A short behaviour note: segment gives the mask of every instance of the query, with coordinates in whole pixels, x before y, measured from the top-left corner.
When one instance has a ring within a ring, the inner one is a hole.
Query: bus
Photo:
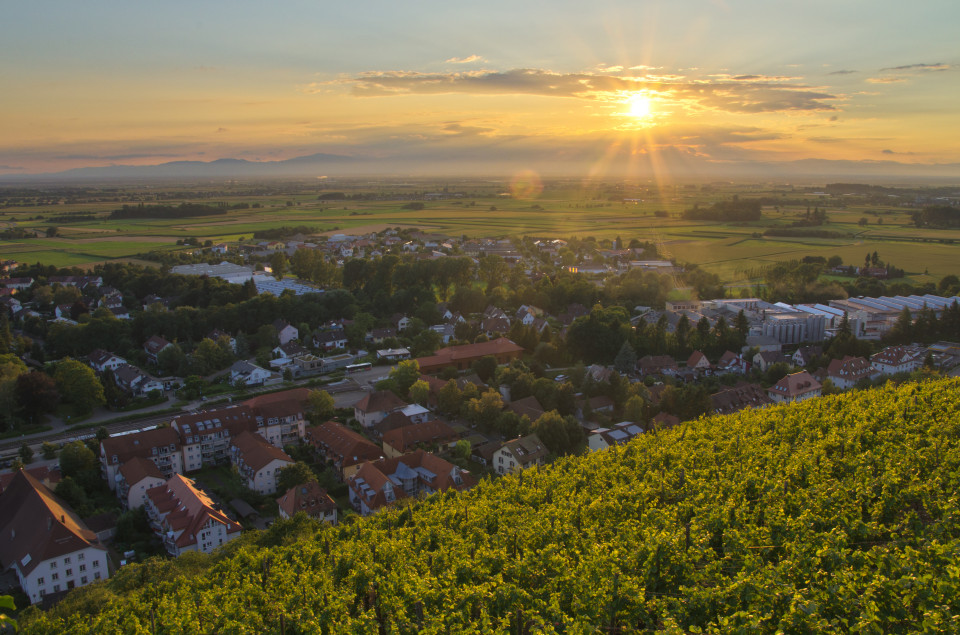
[[[352,374],[372,369],[372,363],[367,362],[365,363],[361,363],[348,365],[344,368],[347,374]]]

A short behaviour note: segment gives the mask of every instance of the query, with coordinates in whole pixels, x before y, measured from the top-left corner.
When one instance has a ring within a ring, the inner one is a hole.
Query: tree
[[[18,454],[21,460],[24,465],[31,463],[33,459],[34,452],[25,441],[21,446],[19,450]]]
[[[71,358],[66,358],[56,366],[54,377],[61,396],[69,403],[71,403],[79,414],[88,414],[97,406],[103,405],[105,401],[104,390],[102,385],[91,368]]]
[[[60,452],[60,465],[61,473],[66,477],[76,477],[87,471],[98,470],[98,462],[94,453],[82,441],[74,441],[63,446]]]
[[[46,460],[51,460],[56,458],[58,449],[57,445],[49,442],[43,442],[41,447],[41,451],[42,457]]]
[[[412,344],[413,354],[418,357],[424,357],[432,355],[439,347],[442,342],[442,336],[437,332],[429,328],[425,328],[418,333],[414,338]]]
[[[626,374],[636,371],[637,355],[633,348],[628,341],[625,340],[614,360],[614,365],[619,372]]]
[[[498,364],[495,356],[489,355],[481,358],[473,362],[472,369],[484,382],[489,382],[494,375]]]
[[[439,409],[445,414],[452,415],[459,413],[462,398],[462,394],[455,380],[451,379],[437,392],[437,400]]]
[[[429,384],[423,380],[416,380],[411,386],[409,390],[409,396],[410,400],[422,406],[426,404],[430,390]]]
[[[288,270],[288,259],[286,254],[282,251],[275,251],[270,257],[270,263],[273,276],[278,280],[282,279]]]
[[[403,398],[407,397],[411,386],[419,379],[420,374],[419,365],[416,360],[402,360],[390,371],[389,376],[395,383],[398,394]]]
[[[307,400],[309,408],[307,416],[312,424],[317,425],[330,419],[333,415],[335,411],[335,400],[326,390],[310,390]]]
[[[504,405],[500,393],[495,391],[487,391],[478,398],[472,399],[465,404],[466,413],[466,418],[475,424],[487,429],[493,429],[498,416],[503,409]]]
[[[88,498],[84,490],[72,476],[65,476],[57,485],[54,491],[57,496],[63,500],[74,510],[81,515],[87,515],[89,504]]]
[[[646,403],[642,397],[635,395],[628,399],[624,407],[624,419],[636,423],[641,422],[644,418]]]
[[[282,468],[279,472],[277,479],[277,493],[284,493],[293,487],[304,484],[316,480],[316,476],[310,467],[302,461],[298,461],[292,465]]]
[[[38,371],[32,371],[17,377],[15,389],[16,400],[22,413],[28,421],[35,422],[42,413],[54,411],[59,403],[60,395],[54,379],[45,373]]]
[[[532,425],[532,430],[551,452],[558,455],[572,452],[582,440],[582,429],[573,417],[563,417],[556,410],[551,410],[540,416]]]

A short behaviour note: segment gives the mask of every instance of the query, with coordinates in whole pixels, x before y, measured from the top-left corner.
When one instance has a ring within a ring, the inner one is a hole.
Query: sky
[[[622,170],[681,172],[699,165],[754,165],[816,159],[932,165],[960,163],[960,3],[955,0],[887,1],[676,0],[455,2],[450,1],[356,2],[209,0],[142,2],[103,0],[8,0],[0,24],[0,174],[34,174],[87,166],[158,164],[169,161],[232,158],[269,162],[322,152],[376,161],[412,171],[455,165],[467,171],[476,166],[566,166],[589,176]]]

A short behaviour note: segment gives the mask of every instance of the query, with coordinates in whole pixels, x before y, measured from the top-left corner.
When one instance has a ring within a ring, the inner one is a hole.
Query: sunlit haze
[[[870,170],[946,176],[960,175],[960,48],[957,44],[960,4],[952,0],[917,3],[866,1],[784,3],[730,0],[658,2],[534,3],[367,2],[357,3],[217,1],[144,3],[111,1],[6,3],[0,31],[5,96],[0,102],[0,175],[22,175],[108,165],[148,165],[181,160],[208,161],[224,158],[271,162],[319,153],[351,159],[349,170],[408,173],[535,170],[539,173],[623,174],[658,177],[779,169],[783,174],[818,159],[817,169]]]

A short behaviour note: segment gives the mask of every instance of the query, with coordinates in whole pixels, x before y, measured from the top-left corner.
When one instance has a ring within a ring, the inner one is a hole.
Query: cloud
[[[446,122],[442,128],[443,131],[458,136],[466,136],[483,135],[494,131],[494,128],[489,128],[477,126],[465,126],[458,122]]]
[[[889,149],[885,149],[881,151],[883,154],[894,155],[914,155],[917,153],[911,152],[902,152],[896,151]]]
[[[476,62],[480,62],[485,61],[483,57],[476,54],[461,58],[453,57],[445,60],[446,63],[461,64],[466,64]]]
[[[19,166],[1,165],[0,166],[0,170],[23,170],[24,168]]]
[[[597,72],[604,73],[617,73],[623,71],[624,67],[621,65],[606,66],[601,64],[597,66]]]
[[[828,73],[828,75],[843,75],[854,74],[859,72],[855,70],[844,69],[840,70],[839,70]]]
[[[223,127],[221,127],[216,130],[216,133],[221,133],[228,132],[228,129]]]
[[[942,71],[949,70],[952,66],[941,62],[931,64],[927,63],[918,63],[893,67],[880,68],[880,72],[890,72],[919,71],[923,72],[928,71]]]
[[[703,80],[691,80],[681,77],[636,77],[614,76],[595,72],[561,73],[536,68],[521,68],[504,71],[481,70],[447,73],[429,73],[413,71],[368,71],[355,76],[326,82],[318,82],[302,87],[306,93],[320,93],[336,85],[350,87],[354,95],[368,97],[413,94],[462,94],[485,95],[520,94],[601,100],[621,99],[623,94],[644,90],[661,92],[676,98],[694,102],[703,108],[742,113],[789,111],[829,111],[837,108],[829,102],[839,97],[796,82],[798,78],[751,75],[733,77],[725,75]]]
[[[128,154],[99,155],[83,154],[71,154],[58,156],[59,158],[67,160],[108,160],[112,161],[119,160],[125,160],[151,158],[178,158],[182,156],[181,154],[145,153],[132,153]]]
[[[901,83],[906,81],[906,79],[899,77],[872,77],[865,80],[869,83],[880,84]]]

